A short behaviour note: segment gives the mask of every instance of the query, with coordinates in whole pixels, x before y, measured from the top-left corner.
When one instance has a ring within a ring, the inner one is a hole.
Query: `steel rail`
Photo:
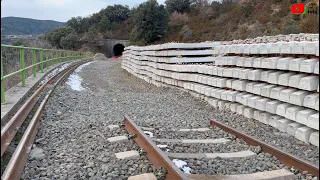
[[[56,78],[73,67],[77,65],[77,64],[74,65],[69,67],[56,74],[48,80],[36,90],[32,96],[28,98],[28,99],[23,105],[15,114],[5,125],[1,131],[1,158],[14,137],[17,132],[28,115],[38,100],[38,95],[42,92],[44,88]]]
[[[124,119],[124,126],[126,130],[130,133],[136,135],[133,139],[138,145],[141,148],[146,151],[146,155],[155,167],[156,168],[162,167],[166,169],[167,170],[166,179],[167,180],[185,180],[189,179],[183,172],[176,167],[173,163],[156,145],[135,123],[127,116],[125,114]]]
[[[33,142],[35,138],[40,122],[39,120],[41,116],[43,110],[49,98],[59,83],[68,75],[73,72],[73,70],[77,68],[80,64],[79,62],[78,64],[77,64],[73,66],[59,78],[52,88],[45,97],[41,103],[35,114],[29,124],[15,151],[12,156],[4,172],[1,177],[2,180],[19,180],[23,171],[25,165],[27,161],[28,155],[32,147]]]
[[[278,149],[267,144],[257,139],[239,131],[233,128],[223,124],[214,120],[211,120],[210,123],[211,126],[216,126],[224,130],[225,131],[234,135],[238,138],[242,139],[247,143],[250,145],[256,146],[260,146],[263,152],[269,153],[277,157],[280,162],[286,165],[292,166],[298,170],[302,172],[307,171],[313,175],[319,177],[319,166],[317,166],[299,158],[291,154]]]

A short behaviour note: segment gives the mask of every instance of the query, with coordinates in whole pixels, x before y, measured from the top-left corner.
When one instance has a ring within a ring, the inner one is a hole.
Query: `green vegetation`
[[[127,6],[119,5],[108,6],[97,13],[92,14],[90,17],[74,17],[69,20],[66,27],[61,27],[53,30],[42,37],[53,45],[59,48],[78,49],[85,50],[100,51],[103,44],[104,39],[130,39],[132,44],[144,45],[174,41],[183,42],[198,42],[210,40],[214,40],[218,41],[225,40],[252,38],[259,36],[268,35],[299,33],[319,33],[319,24],[318,19],[319,15],[314,14],[296,15],[290,14],[289,6],[296,1],[288,0],[222,0],[221,2],[205,0],[165,0],[165,6],[158,4],[156,0],[148,0],[131,9]]]
[[[1,18],[1,35],[27,35],[42,34],[48,32],[52,29],[61,26],[66,25],[64,24],[66,23],[49,20],[38,20],[26,18],[14,17],[5,17]]]

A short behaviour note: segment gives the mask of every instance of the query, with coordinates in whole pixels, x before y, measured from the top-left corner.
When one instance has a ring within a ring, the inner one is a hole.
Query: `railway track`
[[[2,180],[8,180],[19,179],[22,173],[32,146],[34,140],[40,123],[40,118],[43,110],[49,98],[55,89],[58,85],[60,83],[79,66],[87,61],[80,61],[82,62],[75,63],[59,72],[50,78],[44,83],[29,97],[15,114],[4,126],[1,130],[1,158],[3,160],[5,152],[9,150],[13,153],[8,164],[1,164],[6,167],[1,177]],[[16,143],[17,145],[16,139],[18,139],[18,145],[14,147]],[[9,145],[13,144],[13,146]],[[21,136],[23,137],[16,137]]]
[[[319,168],[316,166],[282,151],[272,147],[256,139],[235,130],[216,121],[210,121],[210,125],[214,128],[182,129],[171,131],[172,132],[162,129],[157,129],[150,127],[138,127],[129,117],[125,116],[123,125],[128,132],[132,134],[134,141],[145,151],[148,158],[157,169],[162,168],[161,174],[166,174],[163,179],[198,179],[209,180],[226,179],[230,180],[235,179],[315,179],[319,176]],[[255,161],[261,164],[265,163],[266,168],[247,170],[249,165],[253,165]],[[203,135],[204,139],[191,139],[192,134]],[[229,149],[224,144],[232,144],[235,149]],[[294,175],[301,171],[304,177],[298,177]],[[218,166],[225,166],[224,170],[219,169]],[[210,136],[215,138],[211,140]],[[216,149],[221,152],[215,152]],[[179,139],[174,138],[179,136]],[[153,174],[157,175],[157,172]]]

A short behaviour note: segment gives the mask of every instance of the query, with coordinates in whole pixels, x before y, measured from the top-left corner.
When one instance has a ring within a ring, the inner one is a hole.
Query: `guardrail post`
[[[2,51],[1,49],[1,104],[4,104],[5,102],[5,95],[4,82],[3,75],[4,77],[3,66]]]
[[[26,83],[25,80],[26,76],[26,72],[24,68],[25,68],[24,53],[24,48],[20,48],[20,70],[22,70],[21,73],[21,78],[22,86],[24,87]]]
[[[42,74],[44,72],[43,63],[43,51],[41,48],[39,53],[40,53],[39,57],[40,55],[40,68]]]
[[[53,50],[51,48],[50,52],[51,51],[50,53],[51,61],[52,64],[50,65],[54,65],[55,64],[53,58]]]
[[[49,58],[49,53],[47,49],[46,52],[46,61],[47,67],[46,68],[48,69],[50,65]]]
[[[32,68],[33,76],[36,77],[36,67],[38,67],[34,64],[36,64],[36,54],[35,49],[32,49],[32,65],[33,67]]]

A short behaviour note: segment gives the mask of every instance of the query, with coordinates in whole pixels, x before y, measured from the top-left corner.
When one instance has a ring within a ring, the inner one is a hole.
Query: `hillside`
[[[39,20],[27,18],[13,17],[5,17],[1,18],[1,34],[4,35],[23,35],[42,34],[48,32],[52,29],[61,26],[66,25],[64,24],[66,23],[49,20]]]

